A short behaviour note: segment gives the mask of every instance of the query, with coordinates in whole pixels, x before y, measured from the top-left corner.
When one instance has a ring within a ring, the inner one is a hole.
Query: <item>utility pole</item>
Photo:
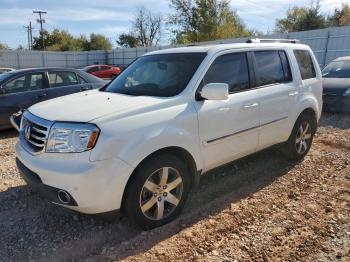
[[[27,31],[28,43],[28,50],[31,50],[32,48],[32,31],[33,29],[30,21],[28,26],[24,26],[24,27]]]
[[[27,30],[27,34],[28,46],[28,50],[30,50],[30,37],[29,26],[22,26]]]
[[[44,20],[42,16],[45,14],[46,14],[48,13],[44,11],[40,11],[40,10],[38,11],[33,11],[34,14],[38,14],[39,15],[39,19],[37,19],[37,22],[40,23],[40,33],[41,37],[42,49],[43,50],[45,49],[44,42],[43,27],[43,23],[45,23],[45,18]]]
[[[29,35],[30,39],[30,48],[29,49],[31,50],[33,46],[33,39],[32,34],[33,28],[30,20],[29,25],[29,31],[30,37]]]

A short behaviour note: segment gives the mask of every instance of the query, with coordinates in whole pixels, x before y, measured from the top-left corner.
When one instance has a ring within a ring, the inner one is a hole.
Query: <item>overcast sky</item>
[[[133,16],[137,8],[143,6],[154,12],[163,14],[165,16],[171,11],[169,4],[170,0],[148,0],[146,1],[138,0],[48,0],[0,0],[0,42],[5,43],[14,48],[20,45],[27,46],[27,37],[26,32],[23,26],[28,24],[30,20],[34,25],[34,30],[33,35],[38,35],[40,25],[36,23],[37,16],[31,13],[34,10],[42,10],[47,11],[45,29],[51,30],[54,28],[64,29],[75,35],[83,34],[87,35],[92,32],[104,34],[115,44],[115,40],[118,34],[129,30]],[[231,0],[231,7],[236,10],[248,28],[253,28],[265,32],[273,30],[274,28],[275,19],[283,17],[288,7],[308,5],[311,0]],[[340,7],[342,3],[350,3],[350,0],[320,0],[321,10],[324,14],[328,14],[336,7]],[[163,42],[164,44],[168,38],[165,33]]]

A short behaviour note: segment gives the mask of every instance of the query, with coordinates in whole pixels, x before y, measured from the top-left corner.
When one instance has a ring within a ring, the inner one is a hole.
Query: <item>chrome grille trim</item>
[[[47,120],[36,116],[28,111],[24,111],[22,118],[23,118],[19,136],[21,145],[30,153],[35,155],[41,153],[45,151],[46,144],[51,126],[52,126],[53,122]]]
[[[48,133],[47,131],[41,130],[34,126],[32,126],[32,129],[37,132],[40,133],[44,134],[45,135],[49,134]]]
[[[34,142],[31,140],[26,140],[26,141],[35,146],[41,148],[45,147],[44,146],[43,144],[39,144]]]
[[[44,137],[39,137],[33,134],[31,134],[31,138],[32,137],[37,140],[44,141],[46,141],[46,138]]]

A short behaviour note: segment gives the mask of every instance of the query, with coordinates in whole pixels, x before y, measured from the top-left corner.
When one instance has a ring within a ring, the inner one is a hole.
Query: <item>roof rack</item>
[[[245,42],[248,43],[300,43],[300,41],[296,39],[262,39],[257,38],[253,39],[249,39]]]

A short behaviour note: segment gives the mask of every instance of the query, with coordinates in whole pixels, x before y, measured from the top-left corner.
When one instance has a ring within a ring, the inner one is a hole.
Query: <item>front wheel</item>
[[[283,146],[283,151],[288,158],[292,160],[299,160],[303,158],[308,152],[310,150],[313,138],[316,131],[317,125],[316,119],[312,115],[308,114],[302,114],[298,119],[295,124],[292,132],[287,142]]]
[[[190,186],[190,182],[188,172],[185,163],[177,157],[170,155],[162,155],[148,160],[136,169],[129,184],[124,199],[125,205],[125,210],[129,218],[135,223],[144,229],[148,229],[160,226],[169,222],[177,217],[180,213],[187,198]]]

